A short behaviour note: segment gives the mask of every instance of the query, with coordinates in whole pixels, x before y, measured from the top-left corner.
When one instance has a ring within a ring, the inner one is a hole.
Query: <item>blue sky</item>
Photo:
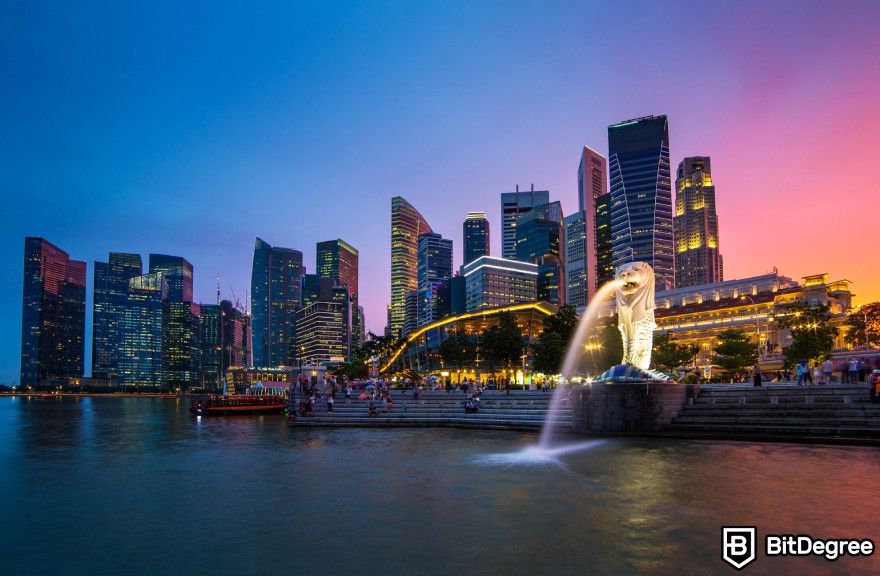
[[[817,161],[838,159],[845,137],[878,126],[876,69],[878,8],[867,1],[828,6],[818,3],[497,2],[259,3],[51,3],[6,1],[0,8],[0,167],[0,260],[6,273],[0,280],[0,383],[18,380],[23,237],[42,236],[90,265],[112,250],[183,255],[194,263],[196,299],[213,302],[216,273],[221,273],[223,297],[247,292],[254,236],[303,251],[307,267],[313,270],[315,242],[340,237],[361,250],[361,290],[370,330],[382,331],[389,294],[390,197],[400,194],[417,207],[438,231],[456,241],[456,265],[460,262],[461,222],[468,210],[485,210],[491,219],[493,251],[500,251],[498,193],[534,182],[570,211],[576,208],[576,171],[580,146],[587,144],[606,152],[606,127],[613,122],[650,114],[669,114],[673,163],[687,155],[712,154],[718,189],[722,249],[728,278],[763,273],[775,265],[792,277],[823,270],[861,282],[862,293],[876,293],[877,276],[836,257],[840,249],[817,240],[810,260],[803,259],[804,244],[778,233],[828,216],[817,200],[832,182],[842,183],[832,164],[817,172]],[[848,172],[875,171],[876,148],[847,157]],[[852,241],[869,243],[867,215],[852,214]],[[857,201],[869,193],[857,180],[840,188],[838,202]],[[754,208],[770,196],[784,203],[779,213]]]

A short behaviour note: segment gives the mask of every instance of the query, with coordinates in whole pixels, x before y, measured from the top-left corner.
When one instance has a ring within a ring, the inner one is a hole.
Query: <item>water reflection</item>
[[[193,418],[185,401],[147,398],[67,399],[42,403],[0,397],[0,480],[8,489],[0,492],[1,574],[10,574],[323,573],[447,574],[454,573],[545,574],[730,573],[717,557],[721,524],[757,525],[765,532],[804,532],[827,536],[871,536],[880,499],[871,482],[880,476],[878,450],[866,448],[703,442],[615,440],[552,456],[559,465],[511,465],[479,456],[515,454],[536,441],[532,434],[454,430],[288,429],[283,417]],[[825,574],[829,567],[825,561],[763,559],[748,567],[750,574],[790,573]],[[877,573],[877,559],[840,561],[833,567],[855,574]]]

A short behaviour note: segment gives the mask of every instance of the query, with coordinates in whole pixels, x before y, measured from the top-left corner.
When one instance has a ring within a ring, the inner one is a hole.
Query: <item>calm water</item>
[[[194,419],[187,411],[188,401],[118,398],[39,400],[0,398],[0,574],[387,574],[511,574],[734,573],[719,560],[720,525],[758,525],[759,532],[804,533],[827,537],[871,537],[880,543],[880,450],[865,448],[707,442],[618,440],[562,457],[560,464],[504,465],[486,455],[511,452],[536,441],[536,435],[456,430],[288,430],[282,417]],[[880,569],[880,552],[872,557],[829,564],[823,560],[759,559],[745,569],[746,574],[843,572],[875,575]]]

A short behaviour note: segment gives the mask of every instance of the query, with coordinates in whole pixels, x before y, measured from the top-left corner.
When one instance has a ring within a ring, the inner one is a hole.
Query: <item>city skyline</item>
[[[303,252],[303,262],[314,262],[316,241],[343,237],[361,252],[360,303],[365,306],[369,331],[382,333],[389,291],[388,198],[399,194],[413,204],[440,235],[457,240],[467,211],[487,212],[494,256],[500,256],[499,194],[533,182],[570,215],[577,209],[576,162],[584,144],[607,155],[606,126],[631,118],[663,113],[670,117],[670,164],[701,154],[712,158],[727,279],[762,274],[775,266],[792,278],[822,270],[853,281],[858,303],[880,298],[880,274],[867,267],[860,246],[871,246],[871,212],[857,207],[873,198],[873,146],[869,137],[880,120],[875,105],[880,81],[864,74],[878,50],[876,8],[865,6],[861,19],[818,5],[793,13],[783,7],[705,7],[707,25],[694,30],[700,53],[664,39],[667,67],[660,72],[629,63],[687,16],[686,6],[638,6],[629,31],[641,40],[606,64],[581,62],[578,52],[607,50],[615,27],[584,40],[578,26],[588,21],[585,7],[573,17],[566,9],[533,24],[529,5],[515,4],[504,15],[485,7],[406,8],[398,16],[358,10],[336,23],[355,56],[340,56],[330,37],[335,7],[252,22],[266,37],[239,56],[217,38],[207,37],[218,54],[190,77],[188,70],[203,52],[194,44],[183,44],[180,68],[162,69],[174,41],[151,47],[163,10],[143,21],[123,12],[106,14],[115,27],[98,26],[94,40],[58,54],[67,37],[60,15],[38,18],[20,8],[9,8],[15,58],[2,65],[11,85],[28,85],[28,91],[2,93],[7,139],[1,166],[10,177],[3,193],[2,262],[10,273],[2,280],[0,384],[18,380],[23,237],[41,236],[88,265],[86,303],[91,311],[94,265],[111,251],[181,255],[194,265],[196,302],[215,303],[215,274],[220,273],[223,298],[231,299],[230,283],[240,298],[248,290],[254,237]],[[536,24],[542,33],[558,31],[555,41],[528,47],[499,42]],[[316,62],[295,64],[303,39],[289,40],[304,22],[320,25],[301,34],[321,49]],[[420,72],[424,53],[433,65],[449,59],[463,67],[459,81]],[[122,45],[143,70],[129,79],[122,75],[124,57],[94,57],[107,45]],[[440,29],[463,20],[461,41],[440,43],[439,56],[428,49]],[[343,93],[349,82],[358,83],[371,110],[362,113]],[[401,103],[400,88],[417,104],[388,126],[382,124]],[[231,65],[233,90],[220,95],[215,74]],[[278,60],[247,72],[251,59],[280,47]],[[373,34],[387,34],[403,23],[403,37],[368,47]],[[712,20],[751,30],[747,42],[730,30],[713,30]],[[540,90],[512,93],[502,87],[526,78]],[[198,30],[201,35],[236,16],[220,12]],[[604,7],[589,17],[620,21],[620,8]],[[383,57],[384,74],[374,83],[359,83],[360,74],[372,74]],[[694,79],[672,74],[692,64],[702,72]],[[83,10],[66,16],[81,24],[96,17]],[[453,266],[461,265],[461,244],[455,241]],[[476,45],[485,48],[474,61],[466,59]],[[315,120],[295,112],[310,105]],[[483,113],[488,103],[498,106],[496,116]],[[301,102],[295,85],[310,86]],[[43,48],[47,30],[59,38]],[[59,78],[64,102],[54,101]],[[378,139],[368,144],[358,133],[370,133]],[[137,22],[145,31],[127,39]],[[86,334],[91,335],[91,312],[86,313]],[[843,224],[845,234],[822,227]],[[411,45],[409,56],[399,54],[401,45]],[[491,17],[489,31],[476,23]],[[697,87],[715,87],[698,98]],[[339,171],[339,156],[352,160]],[[502,64],[515,59],[518,71]],[[252,118],[254,106],[266,109]],[[333,114],[337,123],[321,124]]]

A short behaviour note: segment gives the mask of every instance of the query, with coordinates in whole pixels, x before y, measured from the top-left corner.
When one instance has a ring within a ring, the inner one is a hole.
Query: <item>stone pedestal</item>
[[[589,435],[636,435],[660,431],[669,425],[691,398],[697,395],[699,386],[678,384],[673,382],[645,381],[647,382],[601,383],[597,382],[575,388],[571,393],[572,415],[572,428],[574,432]]]

